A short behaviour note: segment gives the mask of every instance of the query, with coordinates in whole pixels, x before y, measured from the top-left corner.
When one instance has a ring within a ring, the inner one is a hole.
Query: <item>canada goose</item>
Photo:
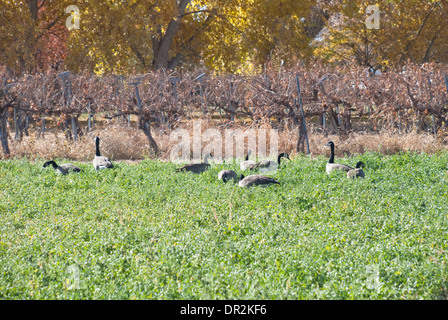
[[[246,177],[245,176],[241,174],[239,183],[237,184],[241,187],[249,187],[255,185],[263,186],[267,186],[273,184],[281,184],[278,182],[274,179],[266,176],[258,175],[250,175]]]
[[[289,155],[288,153],[280,153],[277,158],[277,162],[270,160],[266,160],[259,162],[252,168],[249,169],[252,170],[261,169],[261,171],[265,171],[274,170],[276,169],[280,166],[281,160],[283,157],[289,160],[290,160]]]
[[[55,161],[48,161],[44,163],[43,166],[45,168],[48,166],[52,165],[55,171],[59,174],[60,174],[64,175],[69,173],[70,172],[81,172],[82,170],[78,167],[70,163],[63,164],[59,165],[57,165]]]
[[[241,162],[240,165],[240,169],[243,171],[254,168],[256,166],[256,162],[248,159],[251,153],[251,150],[248,150],[248,152],[246,156],[245,161]]]
[[[331,171],[336,170],[341,170],[348,171],[353,169],[352,167],[342,164],[338,164],[334,163],[334,143],[331,141],[330,141],[324,146],[329,146],[331,149],[331,155],[329,160],[326,166],[326,170],[327,174],[330,174]]]
[[[183,171],[187,171],[195,173],[201,173],[207,170],[210,166],[209,162],[208,164],[208,160],[211,156],[210,153],[205,156],[204,161],[203,163],[192,164],[186,165],[180,168],[177,168],[176,171],[179,172]]]
[[[104,156],[101,156],[100,152],[99,147],[100,138],[98,137],[95,138],[96,148],[96,152],[95,157],[93,161],[93,163],[95,170],[109,168],[113,168],[113,165],[110,159]]]
[[[236,172],[232,170],[223,170],[219,172],[218,176],[218,180],[222,180],[226,183],[227,181],[233,179],[235,183],[236,182],[238,181],[238,177]]]
[[[365,176],[364,171],[360,168],[365,165],[364,164],[362,161],[360,161],[356,164],[356,168],[348,171],[347,174],[347,178],[349,178],[353,179],[359,177],[364,178]]]

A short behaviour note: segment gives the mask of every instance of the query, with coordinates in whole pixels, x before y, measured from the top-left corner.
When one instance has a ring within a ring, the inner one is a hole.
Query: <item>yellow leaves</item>
[[[105,73],[105,68],[103,63],[98,63],[95,65],[94,72],[97,75],[101,75]]]
[[[325,48],[317,54],[328,54],[337,61],[343,61],[355,58],[359,64],[366,63],[372,65],[387,67],[409,58],[418,62],[422,61],[427,49],[430,47],[431,39],[438,38],[444,34],[445,39],[448,35],[448,29],[438,29],[442,22],[447,20],[446,11],[440,10],[433,10],[435,4],[427,1],[395,1],[379,0],[373,3],[369,3],[359,0],[344,2],[340,5],[334,5],[331,9],[333,13],[342,13],[345,18],[342,23],[338,23],[339,32],[333,28],[329,28],[329,34],[326,38],[325,44],[320,44]],[[366,12],[367,5],[377,5],[380,9],[380,29],[366,30],[365,21],[371,13]],[[443,44],[436,45],[431,47],[431,57],[438,60],[442,57],[446,60],[448,56],[447,45]],[[370,51],[367,56],[363,51],[367,44]],[[334,50],[324,50],[330,47]],[[345,42],[339,41],[345,38]],[[350,44],[347,47],[344,43]]]

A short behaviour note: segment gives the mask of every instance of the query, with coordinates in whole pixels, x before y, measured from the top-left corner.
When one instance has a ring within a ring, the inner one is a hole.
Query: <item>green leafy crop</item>
[[[176,173],[174,164],[148,160],[135,164],[119,164],[113,169],[96,172],[91,164],[78,164],[84,171],[78,174],[58,175],[51,169],[42,169],[40,164],[31,164],[25,160],[0,161],[0,298],[5,299],[446,299],[448,295],[448,195],[447,154],[434,155],[406,153],[389,156],[368,153],[340,161],[354,166],[361,159],[365,164],[366,179],[348,180],[343,172],[336,172],[329,177],[325,172],[325,158],[298,157],[284,164],[274,176],[282,184],[263,188],[241,188],[232,182],[217,181],[217,173],[225,167],[240,172],[238,165],[214,165],[203,174]]]

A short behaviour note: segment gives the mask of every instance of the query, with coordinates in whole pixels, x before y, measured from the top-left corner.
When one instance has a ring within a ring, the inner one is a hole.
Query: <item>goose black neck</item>
[[[280,166],[281,160],[282,157],[286,157],[285,153],[282,153],[278,155],[278,160],[277,158],[278,166]]]
[[[55,161],[49,161],[45,164],[48,166],[48,165],[52,165],[55,170],[56,168],[57,170],[58,166]]]
[[[331,153],[330,158],[328,162],[329,163],[334,163],[334,155],[335,157],[334,150],[334,145],[332,144],[330,145],[331,151]]]
[[[278,165],[278,167],[279,165],[280,167],[281,159],[283,156],[283,154],[279,154],[277,159]]]
[[[97,157],[101,156],[99,146],[99,139],[94,140],[96,141],[96,155]]]

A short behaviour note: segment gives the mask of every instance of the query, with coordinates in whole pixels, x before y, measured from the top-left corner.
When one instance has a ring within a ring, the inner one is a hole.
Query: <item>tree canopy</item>
[[[447,43],[448,29],[443,26],[448,17],[446,0],[437,1],[433,0],[421,1],[380,0],[376,2],[380,10],[380,29],[368,29],[364,23],[368,15],[365,0],[339,0],[335,1],[315,0],[137,0],[76,1],[80,16],[80,28],[68,30],[65,23],[72,18],[64,11],[74,1],[62,0],[0,0],[0,65],[6,66],[11,75],[45,70],[51,67],[68,69],[74,72],[118,73],[122,74],[144,72],[155,69],[167,69],[179,67],[190,68],[204,67],[208,69],[226,72],[258,72],[273,56],[284,63],[295,63],[298,59],[322,58],[330,62],[352,61],[356,64],[378,69],[410,60],[414,62],[448,61]],[[319,41],[313,40],[319,34]]]
[[[440,1],[430,0],[426,1],[418,0],[380,0],[375,2],[380,12],[378,29],[369,29],[366,24],[366,18],[370,15],[365,11],[369,4],[361,0],[345,0],[341,1],[331,1],[328,7],[335,19],[328,23],[327,36],[317,45],[316,54],[331,61],[352,61],[357,64],[375,69],[382,69],[396,65],[400,65],[409,60],[415,63],[423,63],[432,61],[439,62],[448,62],[448,29],[445,25],[448,18],[448,4],[446,0]]]

